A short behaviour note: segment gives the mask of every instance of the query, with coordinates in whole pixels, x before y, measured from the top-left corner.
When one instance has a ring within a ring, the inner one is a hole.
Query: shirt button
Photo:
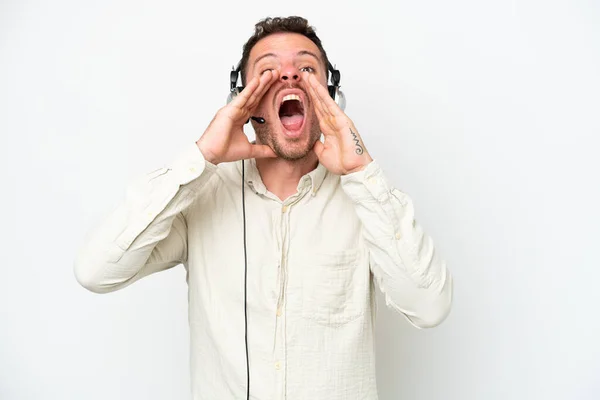
[[[398,232],[395,234],[395,238],[398,240],[400,240],[401,236],[400,232]]]
[[[196,172],[196,168],[194,167],[190,167],[189,170],[190,172],[195,173]]]
[[[282,315],[282,311],[280,306],[277,310],[277,313],[276,314],[278,317]]]
[[[373,178],[369,178],[368,182],[373,185],[376,184],[377,180],[376,178],[372,177]]]
[[[288,206],[286,205],[285,204],[282,208],[282,213],[286,213],[288,209]]]
[[[275,368],[276,370],[280,370],[281,367],[280,362],[276,362],[275,364]]]

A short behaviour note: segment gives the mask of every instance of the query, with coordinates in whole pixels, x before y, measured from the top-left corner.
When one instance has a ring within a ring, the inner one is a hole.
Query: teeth
[[[285,96],[284,97],[282,100],[282,103],[289,100],[300,100],[300,97],[297,95],[293,94],[290,94]]]

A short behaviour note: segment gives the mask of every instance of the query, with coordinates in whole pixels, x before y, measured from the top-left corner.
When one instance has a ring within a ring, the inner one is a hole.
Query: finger
[[[333,100],[329,94],[329,92],[318,80],[315,76],[309,77],[309,82],[316,95],[319,99],[323,108],[323,114],[337,115],[336,108],[339,109],[337,105]],[[329,103],[332,102],[333,104]]]
[[[309,83],[306,86],[308,92],[314,105],[313,108],[318,119],[323,133],[325,135],[335,134],[336,130],[336,125],[335,116],[333,116],[324,103],[321,98],[316,92],[314,87]],[[321,86],[319,82],[315,80],[317,85]],[[308,76],[307,79],[308,82]]]
[[[304,78],[305,86],[309,94],[314,107],[317,113],[319,118],[321,119],[327,111],[323,102],[318,95],[310,81],[311,76],[308,72],[304,72]]]
[[[333,99],[329,93],[328,89],[319,82],[315,76],[311,75],[309,78],[309,84],[313,89],[320,100],[323,106],[326,111],[325,112],[335,116],[345,115],[341,109]]]
[[[255,76],[248,82],[244,88],[233,100],[229,105],[236,108],[242,108],[247,102],[252,93],[257,89],[260,84],[260,78]]]
[[[274,70],[272,71],[267,71],[262,75],[266,75],[269,77],[266,79],[262,79],[265,77],[261,76],[259,87],[256,90],[250,97],[245,107],[251,112],[258,106],[260,102],[264,95],[269,89],[278,79],[278,71]]]
[[[230,105],[241,110],[250,110],[249,104],[256,102],[258,94],[263,95],[259,93],[264,87],[272,79],[272,75],[271,71],[265,71],[261,76],[257,76],[253,77],[240,94],[237,95]],[[264,90],[262,93],[264,94]]]
[[[263,96],[272,84],[276,81],[277,76],[277,71],[268,70],[263,73],[259,78],[259,84],[252,92],[247,94],[246,102],[240,106],[244,109],[250,114],[258,105]]]
[[[276,153],[268,146],[266,145],[252,144],[250,148],[250,158],[273,158],[277,157]]]

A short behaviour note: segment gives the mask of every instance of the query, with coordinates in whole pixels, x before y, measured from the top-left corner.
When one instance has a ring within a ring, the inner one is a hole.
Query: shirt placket
[[[286,399],[286,373],[287,369],[286,338],[286,291],[288,272],[288,260],[290,229],[290,216],[292,209],[301,199],[306,191],[304,190],[299,193],[287,199],[282,203],[281,208],[278,212],[279,226],[278,248],[279,270],[279,293],[276,308],[276,331],[274,345],[274,365],[277,375],[276,395],[278,399]]]

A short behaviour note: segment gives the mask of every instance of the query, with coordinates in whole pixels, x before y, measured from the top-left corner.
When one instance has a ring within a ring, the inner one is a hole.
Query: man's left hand
[[[339,175],[345,175],[362,170],[372,161],[358,132],[351,119],[347,116],[330,96],[326,87],[322,85],[314,75],[304,72],[303,80],[306,84],[306,88],[309,94],[324,137],[324,141],[317,140],[313,149],[321,163],[330,171]]]

